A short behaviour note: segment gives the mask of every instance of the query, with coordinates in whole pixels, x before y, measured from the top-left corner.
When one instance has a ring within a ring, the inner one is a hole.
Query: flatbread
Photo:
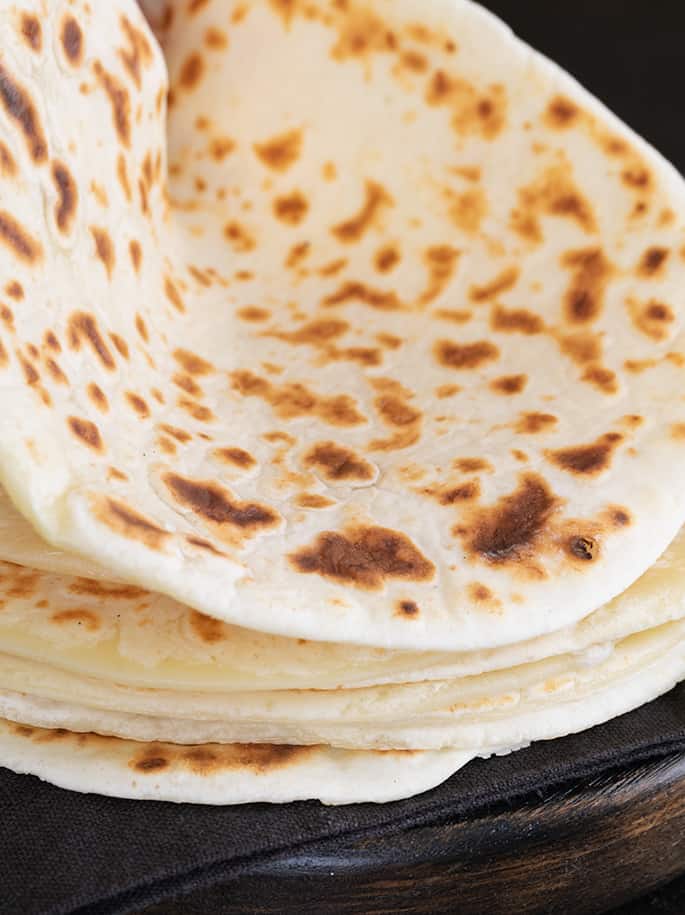
[[[389,802],[435,787],[469,761],[468,753],[453,751],[426,753],[398,752],[382,753],[335,750],[324,747],[278,747],[249,745],[180,747],[161,743],[145,744],[88,734],[74,734],[58,730],[41,730],[0,720],[0,764],[22,774],[32,774],[68,790],[127,798],[219,805],[260,802],[275,803],[314,799],[333,805],[360,802]]]
[[[288,636],[406,649],[473,650],[521,641],[571,625],[622,591],[656,560],[685,519],[685,493],[678,477],[684,443],[682,302],[685,193],[675,170],[563,73],[519,42],[499,21],[464,0],[374,0],[372,4],[218,0],[205,4],[175,4],[164,47],[172,85],[170,123],[165,123],[166,65],[133,0],[93,4],[24,0],[1,22],[0,131],[3,152],[0,269],[5,280],[0,381],[0,479],[17,507],[48,544],[98,563],[119,577],[236,624]]]
[[[685,622],[677,621],[630,637],[591,658],[564,655],[509,669],[464,678],[354,690],[215,694],[129,689],[108,681],[86,680],[49,668],[0,655],[0,715],[23,723],[99,733],[144,741],[163,740],[181,744],[249,742],[306,745],[323,743],[349,749],[441,749],[450,747],[477,751],[495,746],[513,749],[537,739],[550,739],[604,722],[666,692],[685,675]]]
[[[574,652],[594,657],[597,651],[631,635],[685,617],[685,532],[681,532],[664,556],[627,591],[575,625],[538,638],[495,649],[461,653],[396,651],[290,639],[232,626],[200,614],[164,596],[119,583],[49,573],[0,562],[0,643],[3,653],[58,668],[84,678],[108,679],[123,686],[209,693],[306,689],[329,690],[470,676]]]

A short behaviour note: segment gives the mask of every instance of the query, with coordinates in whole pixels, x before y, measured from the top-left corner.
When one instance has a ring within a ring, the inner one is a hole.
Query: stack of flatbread
[[[468,0],[185,0],[148,4],[149,24],[135,0],[0,0],[0,670],[0,764],[77,791],[214,804],[318,798],[327,803],[392,800],[430,789],[474,757],[500,754],[601,723],[668,691],[685,673],[685,485],[685,184],[672,167],[562,71],[518,41],[502,23]]]

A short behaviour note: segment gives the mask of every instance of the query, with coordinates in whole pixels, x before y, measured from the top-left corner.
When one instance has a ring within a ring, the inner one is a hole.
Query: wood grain
[[[486,812],[479,817],[347,843],[336,840],[313,851],[303,847],[269,862],[256,863],[238,880],[145,910],[145,915],[221,915],[301,912],[378,915],[382,913],[454,913],[462,915],[592,915],[605,912],[666,883],[685,870],[685,757],[685,753],[556,791],[543,798],[530,799],[514,807]]]

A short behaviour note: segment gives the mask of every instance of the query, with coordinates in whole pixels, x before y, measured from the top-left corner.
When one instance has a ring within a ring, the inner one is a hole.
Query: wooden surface
[[[269,863],[257,863],[239,880],[146,909],[144,915],[228,915],[235,913],[365,913],[454,913],[458,915],[591,915],[605,913],[668,882],[685,871],[685,755],[678,755],[528,800],[512,808],[489,811],[474,819],[396,833],[390,837],[347,844],[338,840],[313,852],[302,848]],[[671,909],[653,907],[653,899],[645,911],[665,912]]]

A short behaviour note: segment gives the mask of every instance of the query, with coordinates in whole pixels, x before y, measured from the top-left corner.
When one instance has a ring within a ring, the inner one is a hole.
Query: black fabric
[[[0,770],[0,911],[5,915],[101,915],[130,912],[188,890],[231,878],[257,856],[273,856],[296,845],[391,831],[469,815],[481,806],[513,799],[564,782],[685,749],[685,686],[647,706],[586,733],[535,746],[504,758],[474,762],[441,787],[418,798],[378,807],[369,805],[327,809],[314,802],[275,807],[208,808],[156,803],[139,803],[67,793],[32,779]],[[595,0],[551,3],[547,0],[491,0],[484,4],[510,22],[518,33],[566,67],[681,168],[685,169],[685,122],[682,112],[684,5],[678,0]]]

